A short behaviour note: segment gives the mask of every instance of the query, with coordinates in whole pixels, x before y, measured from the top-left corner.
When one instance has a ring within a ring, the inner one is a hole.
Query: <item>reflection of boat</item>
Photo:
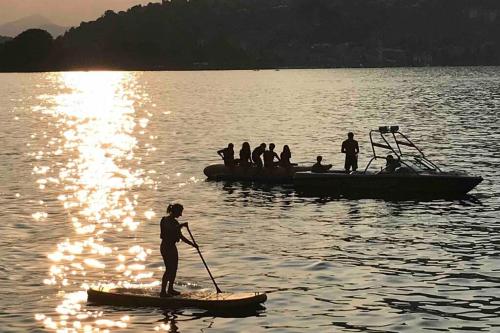
[[[438,166],[428,159],[420,149],[406,136],[399,131],[399,126],[383,127],[370,131],[370,141],[372,146],[373,156],[364,171],[349,173],[328,172],[324,173],[300,172],[296,173],[293,178],[295,188],[298,192],[303,194],[357,197],[381,197],[404,198],[423,197],[442,198],[459,197],[465,195],[482,181],[482,177],[472,176],[459,172],[444,172]],[[377,172],[368,171],[371,163],[379,159],[386,159],[386,156],[376,154],[378,149],[383,149],[397,159],[401,165],[392,172],[384,170]],[[380,134],[380,142],[374,142],[374,134]]]
[[[253,181],[269,183],[292,183],[293,175],[297,172],[301,172],[310,171],[312,167],[294,166],[289,169],[278,167],[271,169],[253,167],[245,168],[237,166],[232,168],[226,166],[222,164],[209,165],[204,169],[204,173],[209,180],[240,181]]]
[[[211,310],[230,310],[256,308],[268,299],[265,293],[250,292],[246,293],[219,293],[198,291],[182,293],[178,296],[166,297],[158,297],[159,291],[150,289],[137,289],[115,288],[117,289],[101,290],[90,289],[87,291],[89,303],[103,305],[113,305],[133,307],[147,307],[184,308],[188,307]]]

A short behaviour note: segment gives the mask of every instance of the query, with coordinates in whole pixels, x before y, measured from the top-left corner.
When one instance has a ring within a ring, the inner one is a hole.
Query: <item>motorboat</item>
[[[215,164],[206,167],[203,171],[208,180],[221,181],[245,181],[279,184],[292,184],[293,180],[293,175],[297,172],[304,172],[311,171],[312,167],[304,166],[292,166],[288,168],[277,167],[273,168],[259,168],[255,166],[244,167],[240,166],[229,167],[222,164]]]
[[[464,172],[456,171],[444,171],[427,157],[408,137],[399,130],[399,126],[383,126],[369,132],[373,155],[364,170],[348,173],[333,172],[315,173],[310,171],[302,172],[296,172],[293,177],[294,188],[299,194],[312,195],[369,198],[393,198],[397,199],[412,198],[454,198],[463,196],[477,186],[484,178],[470,175]],[[371,171],[370,166],[380,160],[388,160],[395,161],[396,166],[388,167],[381,170]]]

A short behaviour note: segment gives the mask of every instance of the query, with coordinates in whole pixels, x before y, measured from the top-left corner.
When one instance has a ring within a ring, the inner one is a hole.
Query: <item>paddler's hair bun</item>
[[[184,208],[181,204],[177,203],[173,204],[169,204],[166,211],[168,215],[169,214],[171,213],[178,214],[182,212]]]

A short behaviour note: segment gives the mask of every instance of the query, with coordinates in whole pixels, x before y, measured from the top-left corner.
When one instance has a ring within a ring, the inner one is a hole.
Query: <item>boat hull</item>
[[[309,172],[302,172],[294,174],[294,187],[299,194],[308,195],[322,195],[347,197],[380,198],[455,198],[463,196],[475,187],[482,181],[482,177],[452,174],[430,174],[426,175],[418,174],[355,174],[325,173],[316,174]]]

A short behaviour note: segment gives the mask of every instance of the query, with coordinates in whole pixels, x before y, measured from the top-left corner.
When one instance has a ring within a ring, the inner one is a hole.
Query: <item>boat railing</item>
[[[404,134],[399,131],[399,126],[382,126],[375,130],[371,130],[369,133],[370,141],[372,148],[373,156],[368,163],[364,171],[365,174],[374,160],[381,159],[387,160],[386,156],[377,155],[377,148],[385,149],[393,153],[397,157],[398,161],[408,168],[411,171],[416,174],[420,174],[420,171],[409,163],[407,158],[413,158],[414,163],[424,169],[424,170],[442,172],[438,166],[427,158],[421,149],[417,146]],[[418,154],[406,153],[402,146],[414,149]],[[377,141],[374,140],[374,135],[378,133],[381,140]],[[391,137],[390,141],[387,137]]]

